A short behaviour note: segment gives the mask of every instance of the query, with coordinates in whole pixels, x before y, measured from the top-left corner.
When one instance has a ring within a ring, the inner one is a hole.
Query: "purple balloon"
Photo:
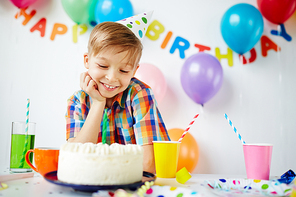
[[[223,71],[220,63],[217,58],[209,54],[202,52],[197,53],[191,56],[185,61],[181,71],[181,83],[183,88],[186,93],[191,99],[197,103],[202,105],[211,99],[219,90],[222,84],[223,78]]]

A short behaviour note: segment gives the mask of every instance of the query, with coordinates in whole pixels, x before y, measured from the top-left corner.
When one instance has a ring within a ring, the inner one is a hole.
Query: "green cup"
[[[36,123],[30,122],[28,124],[28,135],[26,140],[26,123],[24,122],[12,122],[11,137],[10,161],[10,171],[13,172],[31,172],[32,170],[25,160],[25,153],[29,150],[34,148],[35,137]],[[29,159],[32,163],[33,159],[33,155],[31,154]],[[25,144],[27,144],[26,148]]]

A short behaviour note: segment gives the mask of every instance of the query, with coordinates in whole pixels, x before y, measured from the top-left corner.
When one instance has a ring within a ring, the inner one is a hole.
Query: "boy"
[[[80,85],[82,90],[78,91],[68,99],[68,108],[66,116],[67,124],[67,138],[68,142],[79,142],[83,143],[88,142],[97,143],[102,142],[102,119],[105,108],[108,116],[108,124],[106,140],[108,144],[116,143],[125,144],[137,144],[142,145],[144,152],[144,171],[155,173],[154,156],[152,141],[165,141],[170,140],[166,129],[156,103],[154,96],[150,87],[137,79],[133,77],[137,71],[142,53],[142,46],[140,38],[144,36],[143,32],[138,35],[133,33],[128,27],[116,22],[105,22],[97,25],[91,32],[88,47],[88,53],[84,53],[84,65],[88,70],[80,75]],[[146,13],[142,16],[146,17]]]

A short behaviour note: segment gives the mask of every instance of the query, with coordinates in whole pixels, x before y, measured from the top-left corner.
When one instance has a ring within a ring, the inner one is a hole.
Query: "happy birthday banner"
[[[160,39],[160,35],[165,34],[165,37],[161,44],[160,48],[165,49],[170,47],[169,53],[173,54],[178,50],[180,59],[186,59],[185,51],[191,48],[196,48],[198,53],[199,52],[209,51],[213,49],[209,46],[202,45],[197,43],[191,43],[186,39],[180,36],[173,37],[173,31],[167,31],[162,23],[155,19],[148,27],[146,35],[151,41],[155,41]],[[263,35],[260,39],[261,47],[261,55],[266,58],[269,50],[279,51],[280,47],[275,43],[267,36]],[[28,8],[23,8],[18,11],[15,16],[16,19],[22,18],[24,19],[22,23],[24,26],[36,15],[36,9],[29,12]],[[65,24],[59,23],[54,23],[50,36],[50,40],[54,41],[56,36],[62,36],[68,32],[68,28]],[[233,66],[233,52],[228,46],[226,54],[221,54],[219,47],[215,47],[215,55],[218,60],[221,61],[221,59],[227,59],[229,67]],[[88,29],[87,25],[83,24],[75,24],[72,28],[72,39],[75,44],[78,40],[78,36],[82,35],[86,33]],[[42,17],[36,24],[31,27],[30,32],[39,31],[41,37],[45,37],[46,22],[46,18]],[[250,55],[249,60],[243,55],[239,55],[242,60],[243,60],[243,64],[251,63],[255,61],[257,57],[257,53],[254,47],[249,51]],[[173,39],[174,39],[172,46],[168,46],[168,42]]]

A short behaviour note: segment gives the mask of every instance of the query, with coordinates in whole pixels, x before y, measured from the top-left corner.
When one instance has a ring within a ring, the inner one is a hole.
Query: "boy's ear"
[[[85,68],[89,69],[89,57],[88,53],[84,53],[84,64]]]
[[[133,74],[133,78],[135,75],[135,74],[139,67],[139,64],[138,64]]]

